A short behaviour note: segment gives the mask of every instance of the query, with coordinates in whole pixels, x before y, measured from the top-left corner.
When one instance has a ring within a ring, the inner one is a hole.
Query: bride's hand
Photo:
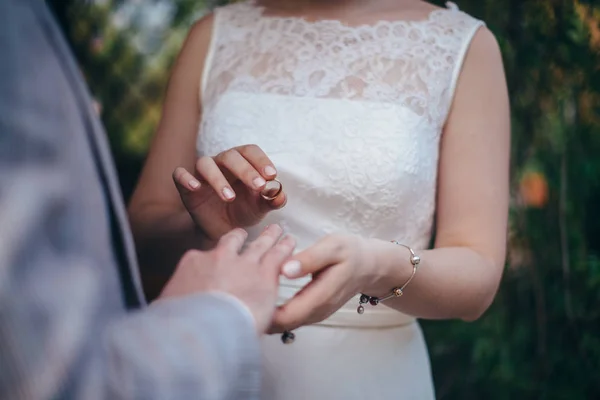
[[[257,145],[244,145],[227,150],[214,157],[203,157],[198,160],[193,174],[181,167],[174,169],[173,179],[185,206],[196,224],[210,239],[217,240],[225,233],[239,227],[244,228],[255,225],[270,211],[281,208],[286,204],[286,196],[283,190],[272,200],[266,200],[259,194],[265,189],[267,182],[276,178],[277,172],[272,162]]]
[[[381,286],[381,278],[376,270],[376,264],[375,255],[382,242],[372,239],[366,239],[354,236],[338,235],[331,235],[324,238],[309,248],[295,255],[289,262],[285,264],[282,271],[285,276],[292,279],[312,274],[313,280],[285,304],[277,309],[270,333],[282,332],[322,321],[331,315],[358,293],[365,292],[377,292]]]

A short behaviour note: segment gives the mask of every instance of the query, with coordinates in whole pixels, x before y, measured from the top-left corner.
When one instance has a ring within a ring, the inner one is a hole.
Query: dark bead
[[[361,304],[357,309],[357,313],[359,314],[363,314],[364,312],[364,308]]]
[[[360,299],[360,303],[363,304],[368,303],[369,301],[369,296],[362,294],[364,295],[361,295]]]
[[[295,340],[295,334],[292,332],[290,331],[286,331],[282,334],[281,339],[284,344],[290,344],[294,342]]]
[[[372,297],[369,302],[370,302],[370,304],[374,306],[378,305],[379,301],[379,299],[375,297]]]

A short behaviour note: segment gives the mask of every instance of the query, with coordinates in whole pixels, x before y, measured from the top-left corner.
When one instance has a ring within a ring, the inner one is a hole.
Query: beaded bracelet
[[[390,294],[382,298],[361,294],[357,311],[358,314],[363,314],[365,310],[363,305],[368,303],[374,306],[378,305],[380,302],[385,301],[392,298],[399,297],[403,295],[404,290],[413,279],[417,271],[418,267],[420,263],[420,257],[415,254],[414,250],[410,247],[393,240],[391,242],[397,245],[402,246],[408,249],[411,252],[410,261],[413,267],[413,270],[411,275],[408,279],[402,286],[393,288]]]
[[[396,297],[402,296],[404,290],[413,279],[420,263],[420,257],[415,254],[414,250],[410,247],[402,244],[395,240],[390,242],[406,248],[411,252],[410,261],[413,267],[413,270],[411,275],[407,281],[402,286],[393,288],[390,294],[382,298],[361,294],[357,310],[358,314],[363,314],[365,310],[363,305],[368,303],[374,306],[378,305],[381,302]],[[286,331],[281,335],[281,339],[284,344],[292,344],[295,340],[295,334],[290,331]]]

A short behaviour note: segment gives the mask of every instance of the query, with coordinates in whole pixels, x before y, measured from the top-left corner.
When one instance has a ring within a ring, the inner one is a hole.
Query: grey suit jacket
[[[90,98],[74,61],[43,0],[0,0],[0,399],[257,399],[259,386],[259,346],[252,322],[236,303],[215,295],[198,295],[145,306],[130,233],[113,165],[103,130],[92,109]]]

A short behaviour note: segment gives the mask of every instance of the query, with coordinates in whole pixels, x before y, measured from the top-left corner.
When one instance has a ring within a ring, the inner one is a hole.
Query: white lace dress
[[[263,9],[247,1],[216,9],[211,45],[202,80],[203,113],[197,145],[199,154],[213,155],[232,147],[251,143],[259,145],[274,162],[289,198],[286,208],[271,214],[263,224],[250,230],[251,236],[257,234],[265,224],[276,222],[297,239],[300,251],[327,234],[342,232],[389,240],[394,239],[420,250],[429,246],[435,208],[440,137],[467,47],[482,23],[452,6],[432,12],[425,20],[382,22],[352,28],[331,20],[311,22],[302,19],[263,16]],[[368,309],[363,315],[356,314],[357,297],[322,323],[296,330],[296,343],[284,346],[277,335],[264,339],[264,400],[299,400],[384,398],[389,399],[433,399],[434,395],[427,349],[416,319],[383,306]],[[291,297],[307,280],[282,281],[281,302]]]

